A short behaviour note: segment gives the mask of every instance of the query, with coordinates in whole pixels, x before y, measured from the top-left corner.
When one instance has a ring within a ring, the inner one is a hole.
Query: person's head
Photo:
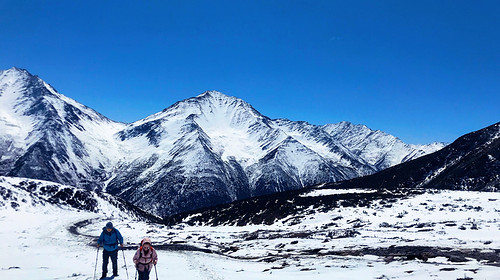
[[[149,249],[151,246],[151,240],[148,238],[144,238],[141,242],[141,246],[142,246],[144,250],[149,250]]]
[[[111,232],[113,228],[113,224],[110,222],[109,221],[106,225],[106,230],[109,232]]]

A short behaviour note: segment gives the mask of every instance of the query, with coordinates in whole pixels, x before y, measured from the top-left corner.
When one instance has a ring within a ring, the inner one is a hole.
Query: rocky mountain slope
[[[387,169],[375,174],[341,182],[322,184],[314,187],[257,197],[228,204],[185,213],[168,217],[167,222],[173,224],[188,220],[191,223],[214,225],[229,224],[245,225],[250,224],[270,224],[290,216],[306,216],[311,213],[331,211],[347,206],[365,207],[369,206],[375,201],[389,206],[399,199],[422,193],[428,190],[443,189],[469,191],[490,191],[499,192],[500,186],[500,122],[483,129],[470,133],[459,138],[451,144],[439,151]]]
[[[63,185],[47,181],[29,179],[25,178],[11,177],[0,176],[0,209],[11,209],[23,212],[32,212],[41,211],[50,212],[53,210],[58,213],[61,208],[72,211],[81,211],[97,213],[116,218],[136,219],[146,221],[160,221],[160,219],[123,200],[104,193],[98,193],[70,186]]]
[[[483,129],[464,135],[446,147],[432,154],[421,157],[410,162],[392,167],[373,175],[355,179],[337,184],[330,184],[326,187],[343,187],[366,188],[364,187],[393,189],[402,188],[430,188],[481,191],[498,191],[500,187],[500,122]]]

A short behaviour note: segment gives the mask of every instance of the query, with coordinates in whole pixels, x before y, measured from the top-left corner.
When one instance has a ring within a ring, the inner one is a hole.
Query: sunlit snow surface
[[[451,263],[444,257],[431,258],[426,261],[395,259],[387,262],[381,257],[371,255],[357,256],[347,256],[304,254],[307,250],[315,249],[319,254],[334,251],[395,246],[430,246],[463,249],[480,249],[486,252],[500,249],[500,193],[487,193],[456,191],[444,191],[436,193],[427,193],[388,203],[377,201],[370,207],[339,208],[323,213],[313,211],[303,217],[287,217],[272,225],[230,226],[220,226],[216,227],[179,225],[171,227],[133,220],[111,206],[100,202],[101,214],[79,211],[63,206],[33,204],[28,196],[18,195],[26,201],[18,201],[20,205],[14,210],[9,203],[3,203],[0,214],[0,279],[93,279],[98,248],[91,246],[110,216],[115,216],[112,221],[122,233],[129,248],[119,255],[120,275],[117,279],[127,279],[127,273],[123,265],[125,256],[129,278],[134,279],[134,269],[132,265],[133,248],[145,236],[151,237],[155,245],[174,244],[191,245],[218,253],[186,251],[158,250],[159,258],[157,269],[159,279],[388,279],[454,279],[469,277],[476,279],[497,279],[500,268],[482,263],[471,259],[467,262]],[[354,229],[360,233],[354,237],[338,238],[332,237],[331,233]],[[78,229],[79,235],[68,232],[70,226],[89,219],[91,223]],[[96,278],[100,273],[101,255],[99,251]],[[309,195],[335,195],[331,193],[315,191]],[[8,182],[0,182],[0,187],[9,188]],[[151,279],[156,279],[153,270]]]
[[[321,189],[317,190],[314,190],[310,192],[306,193],[300,196],[307,197],[313,197],[331,195],[340,194],[361,193],[372,193],[376,191],[374,190],[360,189]]]

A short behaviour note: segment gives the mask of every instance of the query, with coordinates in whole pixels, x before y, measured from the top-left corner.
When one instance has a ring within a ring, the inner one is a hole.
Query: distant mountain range
[[[324,213],[343,206],[367,206],[375,201],[388,207],[393,203],[412,194],[416,194],[429,190],[433,191],[437,189],[499,192],[500,188],[500,122],[480,130],[468,134],[459,138],[451,144],[436,152],[405,163],[400,164],[371,175],[341,182],[329,183],[307,188],[262,196],[171,216],[166,221],[172,225],[182,221],[191,224],[216,225],[227,224],[243,225],[254,224],[272,224],[278,220],[289,217],[306,216],[318,212]]]
[[[52,86],[25,70],[12,68],[0,72],[0,175],[47,180],[95,191],[102,191],[115,195],[156,215],[165,216],[251,197],[307,187],[326,182],[337,182],[375,173],[395,165],[412,160],[442,149],[445,145],[441,143],[426,145],[409,145],[389,134],[346,122],[321,126],[281,119],[274,120],[264,116],[243,100],[214,91],[208,91],[198,96],[181,101],[158,113],[136,122],[128,124],[113,121],[91,109],[57,92]]]

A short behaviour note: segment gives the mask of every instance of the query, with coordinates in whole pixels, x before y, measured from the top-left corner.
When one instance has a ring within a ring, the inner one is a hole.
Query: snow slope
[[[38,191],[26,193],[18,186],[25,180],[1,177],[0,186],[17,193],[9,198],[0,197],[0,238],[5,241],[0,244],[0,279],[66,279],[93,280],[97,256],[97,275],[100,274],[101,255],[95,246],[95,240],[106,222],[111,220],[125,237],[126,249],[119,254],[119,279],[132,279],[134,272],[131,260],[138,242],[144,237],[151,237],[159,255],[157,269],[158,279],[277,279],[450,279],[495,279],[499,271],[498,266],[486,264],[485,260],[465,259],[428,255],[428,259],[408,259],[403,255],[384,256],[375,250],[370,254],[359,254],[369,249],[383,249],[422,245],[448,249],[456,253],[476,250],[485,254],[491,252],[497,257],[500,244],[500,194],[458,191],[445,191],[425,193],[389,202],[377,201],[367,207],[339,207],[330,211],[306,211],[280,220],[271,225],[229,226],[212,226],[180,224],[172,227],[145,222],[122,213],[118,215],[112,205],[104,206],[107,202],[99,202],[98,212],[86,211],[58,203],[48,203],[47,195]],[[344,195],[348,190],[326,193],[313,190],[307,196]],[[50,183],[36,181],[37,189],[50,186]],[[13,197],[17,197],[19,205],[12,206]],[[156,279],[153,270],[151,279]]]

